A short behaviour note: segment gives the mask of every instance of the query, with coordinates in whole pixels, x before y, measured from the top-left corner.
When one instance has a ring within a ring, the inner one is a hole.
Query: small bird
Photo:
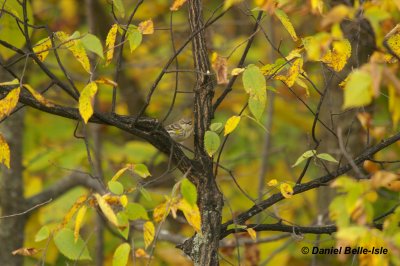
[[[193,131],[193,128],[192,119],[183,118],[178,121],[169,125],[165,128],[168,133],[174,141],[181,142],[185,140],[190,137]]]

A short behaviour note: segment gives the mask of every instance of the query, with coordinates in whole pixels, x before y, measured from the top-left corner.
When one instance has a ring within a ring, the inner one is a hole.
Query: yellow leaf
[[[277,17],[281,22],[285,28],[287,30],[294,41],[297,41],[298,39],[297,35],[292,24],[289,19],[287,15],[283,10],[279,9],[275,9],[275,14]]]
[[[0,120],[9,115],[10,115],[13,110],[16,106],[19,99],[20,89],[18,86],[18,88],[11,90],[7,95],[7,96],[0,100]]]
[[[303,60],[301,57],[296,59],[295,60],[289,69],[285,80],[287,86],[292,87],[294,84],[297,78],[302,71],[303,64]]]
[[[107,49],[106,56],[106,61],[105,65],[111,64],[110,63],[113,57],[117,31],[118,30],[118,26],[117,24],[113,24],[107,35],[106,40],[106,51]]]
[[[239,116],[231,116],[227,121],[225,125],[224,132],[224,136],[228,135],[229,134],[234,131],[238,124],[239,124],[241,117]]]
[[[143,231],[145,247],[147,249],[148,246],[153,242],[155,234],[155,228],[153,223],[149,221],[148,221],[144,224],[143,229]]]
[[[10,151],[9,146],[4,137],[0,134],[0,163],[4,164],[7,168],[10,168]]]
[[[337,72],[341,71],[343,69],[351,55],[351,46],[350,42],[346,39],[341,40],[333,42],[333,49],[329,51],[322,57],[321,61],[325,63],[330,67]]]
[[[243,1],[244,0],[225,0],[224,3],[223,11],[224,10],[226,10],[232,6],[239,3]]]
[[[393,128],[396,128],[398,123],[400,119],[400,96],[397,92],[395,88],[390,84],[388,85],[389,99],[389,110],[391,114],[393,124]]]
[[[120,196],[119,200],[120,202],[123,207],[126,207],[128,203],[128,199],[126,195],[121,195],[123,196]]]
[[[269,186],[276,186],[278,182],[277,181],[276,179],[274,179],[270,180],[267,184]]]
[[[94,196],[96,199],[100,208],[105,216],[114,226],[119,227],[118,220],[113,210],[110,205],[106,202],[104,198],[97,193],[95,193]]]
[[[236,76],[242,73],[243,71],[244,73],[245,68],[235,68],[231,71],[231,75],[234,76]]]
[[[313,61],[317,61],[321,59],[321,55],[328,51],[331,43],[331,35],[325,32],[321,32],[319,33],[318,33],[313,36],[309,36],[302,39],[302,42],[307,53],[307,59]]]
[[[174,1],[171,7],[170,8],[171,11],[175,11],[179,10],[179,8],[188,0],[174,0]]]
[[[96,83],[94,82],[90,82],[83,90],[80,96],[79,101],[79,111],[86,125],[88,121],[93,114],[93,110],[94,98],[98,88]]]
[[[246,230],[252,239],[255,241],[257,237],[256,235],[256,231],[252,228],[247,228]]]
[[[155,33],[154,32],[154,27],[153,22],[150,18],[149,20],[144,21],[139,24],[138,27],[139,30],[143,35],[147,35]]]
[[[275,9],[276,9],[277,4],[277,0],[255,0],[255,4],[262,10],[266,11],[267,12],[271,15],[273,14]]]
[[[82,225],[83,219],[85,215],[87,210],[87,206],[85,205],[83,205],[79,210],[76,217],[75,221],[74,232],[74,238],[76,243],[79,238],[79,235],[80,229]]]
[[[18,79],[14,79],[14,80],[6,82],[4,82],[0,83],[1,86],[6,86],[15,85],[19,85],[20,83]]]
[[[160,222],[164,220],[166,218],[170,211],[170,202],[168,201],[166,202],[161,204],[156,207],[155,208],[153,212],[153,218],[155,222]]]
[[[24,88],[26,88],[32,95],[37,101],[44,105],[48,107],[50,107],[54,106],[50,101],[45,98],[39,93],[32,88],[29,84],[23,84]]]
[[[384,41],[384,43],[386,47],[392,55],[393,54],[398,59],[400,56],[400,24],[398,24],[385,36]]]
[[[201,233],[201,219],[200,212],[198,208],[197,204],[191,205],[184,199],[181,199],[178,204],[178,209],[182,211],[185,217],[188,222],[193,228],[197,233]]]
[[[80,39],[71,39],[69,35],[64,32],[60,31],[59,31],[55,33],[56,37],[63,43],[62,45],[66,47],[83,67],[88,73],[91,73],[90,68],[89,58],[88,57],[85,49]]]
[[[82,206],[87,199],[87,194],[83,195],[78,198],[70,209],[64,217],[63,221],[62,222],[58,227],[57,229],[61,229],[65,227],[74,215],[78,209]]]
[[[311,0],[311,3],[312,13],[317,14],[322,14],[323,10],[323,0]]]
[[[39,60],[43,62],[45,60],[49,53],[49,51],[52,47],[51,39],[48,37],[39,41],[33,48],[34,53],[36,54]]]
[[[334,23],[339,23],[345,18],[349,15],[352,10],[352,8],[347,6],[343,4],[341,4],[334,7],[329,11],[324,18],[321,23],[321,26],[324,28]]]
[[[280,186],[280,190],[282,195],[286,198],[291,198],[293,194],[293,190],[291,186],[287,183],[282,183]]]

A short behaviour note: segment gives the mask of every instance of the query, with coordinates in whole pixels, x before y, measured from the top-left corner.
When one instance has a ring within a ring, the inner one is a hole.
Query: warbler
[[[193,131],[193,128],[192,119],[183,118],[178,121],[169,125],[165,128],[167,132],[168,132],[172,139],[178,142],[184,141],[186,139],[190,137]]]

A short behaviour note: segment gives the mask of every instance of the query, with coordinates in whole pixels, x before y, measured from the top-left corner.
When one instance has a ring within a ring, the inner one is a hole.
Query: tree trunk
[[[220,229],[222,218],[223,197],[217,186],[213,172],[213,160],[207,154],[204,148],[204,135],[210,124],[212,111],[212,100],[214,93],[214,79],[211,74],[211,69],[207,51],[205,36],[204,31],[200,31],[193,39],[192,44],[194,63],[197,74],[197,82],[195,90],[194,109],[194,130],[195,152],[195,158],[193,162],[194,169],[192,178],[196,184],[198,195],[198,203],[201,215],[201,228],[202,234],[197,234],[180,246],[186,254],[190,256],[195,265],[219,265],[218,258],[218,252],[220,236]],[[189,3],[189,22],[192,33],[204,27],[202,8],[202,0],[191,0]]]
[[[20,111],[6,119],[1,125],[0,130],[9,145],[11,154],[10,163],[10,170],[4,166],[0,166],[1,170],[0,181],[0,216],[5,216],[20,213],[24,205],[23,188],[23,167],[22,163],[24,116],[24,112]],[[1,245],[0,252],[0,266],[16,266],[23,265],[23,256],[15,256],[11,254],[12,251],[22,247],[24,240],[24,229],[26,222],[27,216],[22,215],[0,219],[0,241]]]

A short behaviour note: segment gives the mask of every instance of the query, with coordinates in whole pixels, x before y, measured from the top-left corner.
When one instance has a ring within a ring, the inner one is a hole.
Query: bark
[[[197,83],[195,89],[194,112],[194,126],[195,158],[193,162],[193,166],[197,174],[192,177],[197,186],[198,196],[198,203],[201,215],[201,228],[202,234],[197,234],[180,246],[186,254],[190,256],[195,265],[219,265],[218,258],[218,253],[220,234],[220,230],[222,217],[223,197],[217,186],[213,172],[213,164],[212,160],[205,151],[204,146],[204,135],[210,124],[213,109],[212,106],[212,100],[214,93],[214,82],[208,57],[204,30],[199,32],[193,39],[192,44],[194,63],[197,74]],[[189,20],[190,28],[192,33],[199,29],[204,27],[201,0],[193,0],[189,2]]]
[[[4,166],[0,166],[1,170],[0,179],[0,216],[15,214],[24,211],[23,184],[23,168],[22,161],[24,118],[24,111],[19,112],[10,117],[2,123],[0,130],[8,143],[11,151],[10,166],[10,170]],[[23,265],[23,256],[13,256],[11,252],[23,246],[24,238],[24,229],[27,218],[26,214],[12,217],[0,219],[0,241],[1,245],[0,252],[0,265],[5,266],[14,266]]]

